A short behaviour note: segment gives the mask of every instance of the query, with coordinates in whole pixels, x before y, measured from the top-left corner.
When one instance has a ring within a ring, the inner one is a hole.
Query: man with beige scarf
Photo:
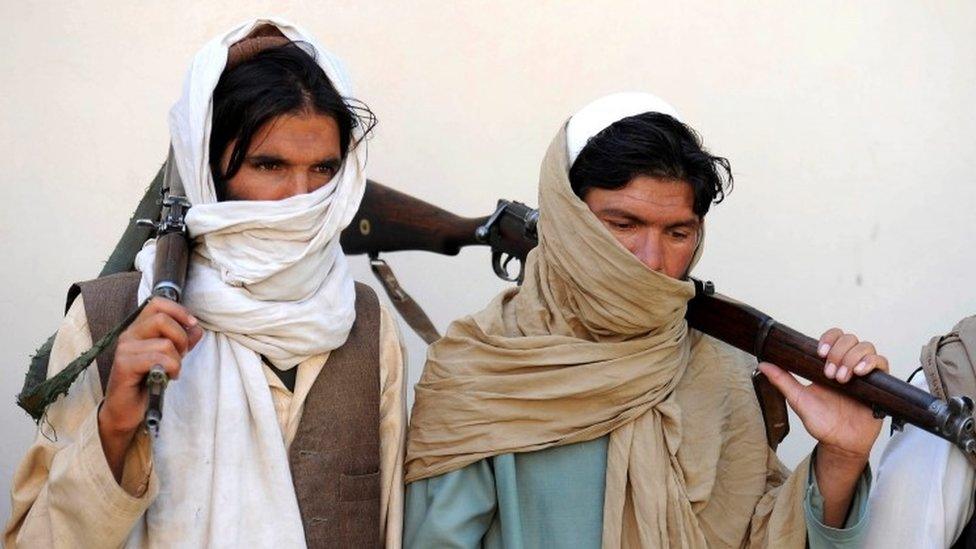
[[[432,346],[419,384],[408,436],[404,543],[409,547],[796,547],[855,546],[866,521],[865,504],[870,482],[866,459],[881,427],[868,408],[819,386],[805,386],[772,364],[758,365],[787,398],[819,445],[791,474],[767,446],[763,422],[750,377],[757,365],[751,357],[688,328],[683,316],[694,289],[687,277],[702,252],[704,216],[712,202],[719,202],[732,181],[727,160],[709,155],[671,106],[649,94],[615,94],[596,101],[574,115],[556,136],[543,161],[540,179],[539,245],[527,258],[524,283],[499,295],[482,311],[453,323],[443,338]],[[826,375],[842,382],[888,365],[871,344],[833,328],[820,339]]]

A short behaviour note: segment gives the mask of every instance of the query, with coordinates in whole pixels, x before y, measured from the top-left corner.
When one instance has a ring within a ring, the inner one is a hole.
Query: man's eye
[[[254,164],[254,168],[260,171],[272,171],[276,170],[280,168],[280,164],[276,162],[272,162],[268,161],[269,162],[259,162]]]
[[[607,222],[613,229],[618,230],[622,230],[620,231],[627,230],[633,228],[633,224],[629,222],[626,222],[609,220]]]
[[[672,237],[678,240],[684,240],[688,239],[691,235],[689,232],[685,231],[672,231]]]
[[[335,166],[331,165],[319,165],[314,168],[316,172],[322,174],[330,176],[334,176],[337,170]]]

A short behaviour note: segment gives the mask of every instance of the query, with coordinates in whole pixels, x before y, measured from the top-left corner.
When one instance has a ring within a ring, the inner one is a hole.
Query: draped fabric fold
[[[749,379],[755,361],[719,342],[690,331],[683,316],[694,289],[690,281],[673,279],[647,268],[615,240],[570,188],[567,138],[565,125],[550,145],[541,168],[539,246],[528,255],[524,285],[504,291],[482,311],[454,322],[441,340],[430,347],[426,367],[418,384],[408,440],[406,482],[448,473],[485,458],[513,452],[528,452],[609,436],[603,530],[603,547],[733,547],[766,542],[771,524],[780,540],[802,547],[805,537],[801,508],[803,483],[782,494],[768,480],[784,478],[781,466],[766,446],[762,421]],[[774,509],[793,519],[770,521]],[[702,234],[692,267],[701,254]],[[768,504],[755,514],[761,500]]]

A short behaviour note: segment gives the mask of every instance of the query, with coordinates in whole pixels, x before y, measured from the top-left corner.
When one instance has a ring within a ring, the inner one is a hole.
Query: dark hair
[[[669,115],[650,112],[619,120],[592,137],[582,149],[570,170],[569,177],[574,194],[582,198],[589,188],[617,189],[626,185],[635,177],[644,176],[683,181],[690,184],[694,193],[694,213],[704,217],[712,203],[720,203],[732,188],[733,178],[728,160],[711,154],[703,148],[700,137],[694,130]]]
[[[211,135],[209,144],[210,164],[218,200],[226,200],[226,183],[240,170],[254,135],[268,122],[281,115],[306,111],[331,116],[339,126],[341,152],[344,159],[351,145],[353,128],[360,127],[364,139],[376,124],[376,118],[366,105],[353,99],[342,97],[311,53],[307,52],[303,43],[291,42],[286,44],[264,50],[222,74],[213,93],[213,110]],[[227,146],[236,139],[226,171],[222,169],[222,160]]]

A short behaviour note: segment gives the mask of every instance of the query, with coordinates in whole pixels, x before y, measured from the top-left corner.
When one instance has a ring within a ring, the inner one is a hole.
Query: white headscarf
[[[646,92],[618,92],[601,97],[591,102],[574,114],[567,123],[566,134],[569,165],[572,166],[579,154],[590,139],[612,124],[625,118],[646,113],[659,113],[668,115],[681,121],[679,113],[673,106],[657,96]]]
[[[209,159],[213,91],[226,64],[228,48],[265,23],[275,25],[288,39],[310,44],[321,67],[343,98],[352,96],[352,88],[339,60],[298,27],[277,19],[259,19],[242,24],[205,45],[195,57],[186,78],[182,95],[170,113],[171,142],[178,171],[192,206],[186,219],[194,245],[183,302],[205,329],[203,338],[183,360],[180,379],[168,385],[165,415],[153,450],[162,491],[146,514],[146,528],[134,530],[129,545],[166,547],[241,546],[305,547],[304,532],[290,474],[288,458],[260,358],[262,354],[283,369],[343,345],[355,318],[354,287],[339,242],[340,233],[354,217],[365,189],[365,154],[361,131],[355,128],[350,150],[334,180],[313,192],[277,201],[216,201]],[[150,241],[137,257],[136,266],[143,273],[140,300],[151,294],[155,243]]]

